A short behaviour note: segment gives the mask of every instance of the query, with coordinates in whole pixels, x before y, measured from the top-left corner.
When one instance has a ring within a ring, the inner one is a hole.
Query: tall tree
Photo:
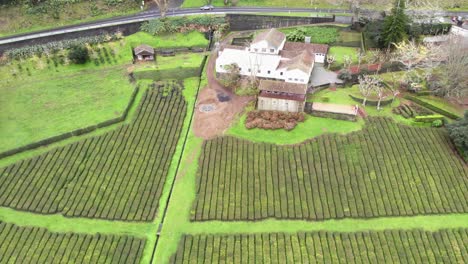
[[[406,6],[405,3],[406,0],[395,0],[395,3],[390,15],[385,18],[383,27],[382,36],[384,45],[389,49],[393,43],[400,43],[408,38],[409,21],[411,21],[405,13]]]
[[[379,92],[377,90],[379,86],[380,81],[378,77],[375,75],[364,75],[358,77],[359,85],[359,89],[364,98],[363,101],[363,106],[365,106],[367,101],[368,96],[375,92]]]

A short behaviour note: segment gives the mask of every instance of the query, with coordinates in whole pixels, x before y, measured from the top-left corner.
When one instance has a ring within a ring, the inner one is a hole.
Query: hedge
[[[388,99],[390,100],[382,100],[381,99],[380,106],[384,106],[388,105],[392,103],[393,99]],[[350,94],[348,95],[355,101],[361,104],[362,104],[364,100],[363,98],[359,98],[354,96]],[[376,106],[378,105],[378,101],[368,100],[370,99],[366,100],[366,105]]]
[[[154,69],[151,70],[135,71],[133,76],[137,79],[150,79],[155,81],[159,81],[165,79],[177,79],[182,80],[191,77],[195,77],[199,75],[200,67],[179,67],[174,69],[158,70]]]
[[[431,123],[434,121],[439,120],[443,121],[444,118],[446,118],[442,115],[428,115],[426,116],[416,116],[415,119],[416,122]]]
[[[440,114],[455,120],[460,118],[462,117],[458,115],[445,110],[438,107],[422,100],[416,97],[411,96],[409,95],[405,95],[404,98],[408,100],[412,101],[433,111]]]
[[[126,108],[120,117],[119,117],[101,122],[95,125],[93,125],[83,128],[77,129],[73,131],[68,132],[42,140],[35,142],[16,148],[5,151],[0,153],[0,159],[20,153],[26,151],[31,150],[51,144],[60,141],[70,138],[73,136],[77,136],[97,130],[96,129],[108,126],[124,121],[126,118],[130,109],[134,102],[139,89],[138,85],[134,90],[131,96],[128,104]]]
[[[356,117],[355,115],[351,115],[339,113],[326,112],[313,110],[313,111],[310,112],[310,115],[318,117],[330,118],[339,120],[352,121],[356,121]]]

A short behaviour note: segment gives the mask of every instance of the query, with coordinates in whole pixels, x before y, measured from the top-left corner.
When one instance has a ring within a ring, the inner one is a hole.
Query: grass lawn
[[[0,90],[2,94],[0,101],[2,108],[0,115],[1,126],[0,131],[0,152],[24,145],[76,129],[81,128],[120,116],[127,105],[134,88],[128,81],[125,70],[121,66],[94,71],[82,71],[65,74],[46,79],[38,78],[34,76],[13,79],[8,83],[0,83]]]
[[[54,57],[60,62],[54,64],[53,59],[42,56],[19,61],[14,60],[6,65],[0,66],[0,103],[2,107],[0,114],[0,152],[21,146],[69,131],[98,123],[119,116],[127,105],[134,86],[128,82],[128,70],[130,69],[132,57],[131,46],[145,43],[157,47],[170,47],[174,45],[181,46],[174,35],[168,35],[155,37],[145,33],[140,32],[116,41],[97,45],[90,53],[91,61],[81,65],[68,64],[65,51],[60,52]],[[194,67],[199,67],[202,54],[184,54],[173,57],[158,57],[158,68],[163,69]],[[179,35],[184,46],[205,46],[208,42],[200,32],[191,32]],[[109,54],[114,54],[106,57],[97,52],[96,49],[105,50]]]
[[[29,14],[26,6],[0,7],[0,36],[4,36],[23,33],[40,30],[75,24],[124,15],[132,14],[140,11],[139,6],[139,2],[133,1],[121,1],[124,2],[116,5],[107,5],[105,0],[99,0],[95,1],[75,1],[76,3],[65,4],[57,19],[53,18],[51,14]]]
[[[307,101],[312,102],[322,102],[338,104],[353,105],[359,104],[360,107],[364,109],[366,113],[370,116],[380,116],[389,117],[399,122],[409,125],[424,125],[417,123],[413,122],[412,119],[406,119],[400,115],[392,114],[392,108],[399,106],[402,101],[406,100],[401,98],[396,98],[392,104],[387,106],[383,106],[381,110],[377,110],[376,106],[366,105],[365,107],[361,105],[352,99],[348,94],[359,94],[359,89],[357,85],[355,85],[351,88],[339,88],[335,91],[328,89],[326,89],[309,96]]]
[[[291,32],[293,32],[297,29],[305,30],[304,31],[306,36],[310,36],[311,38],[311,42],[314,43],[327,44],[334,43],[337,39],[339,35],[339,31],[337,27],[317,26],[300,26],[296,27],[293,27],[281,29],[279,30],[287,34]]]
[[[349,47],[333,46],[331,47],[330,47],[328,55],[331,56],[329,55],[335,56],[335,60],[334,64],[336,67],[336,64],[342,65],[344,61],[345,56],[351,57],[352,63],[357,63],[358,61],[358,53],[359,49],[357,48]]]
[[[204,34],[197,31],[191,31],[186,33],[171,33],[155,36],[149,34],[145,32],[139,32],[132,35],[125,37],[126,43],[129,47],[134,47],[140,44],[146,44],[156,48],[167,48],[190,47],[206,47],[209,41],[204,37]]]
[[[299,123],[296,128],[290,131],[280,130],[267,130],[255,128],[250,130],[245,127],[246,114],[243,114],[232,126],[226,134],[252,141],[280,144],[296,144],[317,136],[327,133],[337,133],[344,134],[359,130],[363,127],[364,123],[362,120],[356,122],[336,120],[327,118],[314,117],[307,115],[306,119],[303,123]]]

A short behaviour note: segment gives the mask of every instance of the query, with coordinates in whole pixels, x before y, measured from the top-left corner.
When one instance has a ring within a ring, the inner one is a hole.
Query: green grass
[[[315,117],[307,115],[306,119],[303,123],[299,123],[296,128],[290,131],[280,130],[267,130],[255,128],[250,130],[245,127],[246,114],[243,114],[232,126],[227,132],[226,134],[256,142],[272,143],[285,145],[286,144],[296,144],[315,137],[328,133],[334,133],[345,134],[362,129],[364,122],[361,120],[356,122],[337,120],[327,118]]]
[[[49,215],[45,215],[25,212],[3,207],[0,207],[0,221],[12,223],[21,226],[34,226],[48,229],[48,231],[65,233],[67,232],[93,234],[101,233],[104,234],[110,234],[129,235],[139,237],[150,237],[157,226],[156,223],[139,223],[120,221],[100,220],[75,217],[77,218],[67,218],[59,214]]]
[[[111,119],[120,116],[126,107],[134,88],[129,82],[124,69],[118,67],[104,69],[97,71],[81,71],[73,73],[69,73],[47,79],[34,77],[36,76],[16,78],[6,83],[0,83],[0,90],[2,94],[0,101],[2,108],[0,115],[0,120],[2,124],[0,128],[0,151],[3,151],[28,144],[33,142]]]
[[[358,48],[348,47],[332,46],[334,47],[330,47],[328,55],[330,56],[334,56],[335,60],[334,65],[339,64],[339,65],[343,65],[345,56],[346,56],[350,57],[353,64],[357,63],[358,61]]]
[[[190,47],[206,47],[209,41],[204,37],[204,34],[197,31],[191,31],[186,33],[167,33],[162,35],[154,36],[149,34],[145,32],[139,32],[129,36],[125,38],[128,46],[134,46],[134,47],[140,44],[146,44],[156,48],[167,48]]]
[[[189,47],[206,45],[208,42],[202,33],[193,31],[186,34],[166,35],[157,37],[141,32],[126,37],[117,41],[97,45],[91,53],[91,61],[81,65],[68,64],[66,57],[66,51],[60,51],[56,56],[65,62],[55,65],[50,57],[48,63],[45,55],[18,61],[14,60],[5,65],[0,66],[0,86],[2,111],[0,113],[0,136],[0,152],[21,146],[76,129],[92,125],[120,116],[127,105],[134,86],[128,82],[128,71],[132,69],[132,56],[131,45],[148,44],[158,48],[166,48],[172,45]],[[158,57],[158,64],[137,64],[136,68],[155,67],[161,69],[199,67],[201,54],[182,54],[174,57]],[[97,46],[115,54],[103,63],[99,61],[99,57],[96,51]]]
[[[308,97],[307,101],[312,102],[324,102],[336,104],[354,105],[358,104],[362,108],[364,109],[366,113],[370,116],[390,117],[395,121],[401,123],[409,125],[414,125],[421,126],[422,124],[415,123],[412,119],[406,119],[400,115],[392,114],[392,108],[399,106],[402,101],[406,101],[405,99],[395,98],[395,101],[391,105],[383,106],[381,110],[377,110],[376,106],[372,106],[368,105],[364,106],[353,100],[348,94],[359,94],[359,89],[357,85],[355,85],[351,88],[339,88],[335,91],[329,89],[325,89],[312,95]],[[389,99],[389,97],[385,99]]]
[[[25,33],[42,30],[63,26],[70,25],[124,15],[134,14],[140,11],[139,6],[139,2],[131,1],[125,1],[125,3],[112,6],[107,5],[104,0],[99,0],[97,1],[77,1],[77,3],[69,4],[61,11],[59,19],[55,19],[49,14],[29,14],[25,6],[1,7],[0,10],[0,37],[16,34]],[[90,10],[94,2],[99,11],[93,14]]]
[[[303,30],[305,32],[305,36],[310,36],[311,38],[311,42],[314,43],[327,44],[334,43],[337,39],[339,35],[338,29],[336,27],[316,26],[299,26],[301,27],[296,27],[286,28],[279,30],[287,34],[291,32],[293,32],[297,29]]]

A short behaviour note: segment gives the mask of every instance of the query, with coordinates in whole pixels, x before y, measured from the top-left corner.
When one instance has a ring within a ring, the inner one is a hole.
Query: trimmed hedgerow
[[[127,236],[123,236],[96,234],[62,233],[51,232],[44,228],[32,227],[22,227],[12,224],[0,221],[0,241],[2,241],[0,248],[0,263],[66,263],[70,262],[81,263],[117,263],[119,259],[125,259],[124,263],[140,263],[140,261],[145,243],[145,239],[135,238]],[[120,258],[122,252],[132,252]]]
[[[177,251],[171,258],[169,263],[286,263],[385,263],[389,262],[396,263],[435,263],[439,262],[454,263],[465,263],[467,245],[465,241],[468,234],[467,229],[445,229],[434,232],[414,229],[415,230],[393,230],[354,232],[350,233],[323,231],[291,234],[283,233],[250,234],[232,235],[186,235],[182,237]]]
[[[359,218],[468,212],[468,201],[464,199],[468,180],[460,175],[468,175],[468,169],[462,160],[453,153],[453,146],[445,130],[430,128],[418,128],[399,125],[386,118],[369,118],[365,130],[345,135],[325,135],[299,145],[291,146],[281,146],[263,143],[254,143],[230,137],[221,137],[206,141],[203,147],[197,179],[197,195],[192,210],[191,221],[218,220],[258,220],[267,218],[320,220],[352,217]],[[230,186],[230,192],[225,191],[224,186]],[[242,183],[233,185],[233,179]]]

